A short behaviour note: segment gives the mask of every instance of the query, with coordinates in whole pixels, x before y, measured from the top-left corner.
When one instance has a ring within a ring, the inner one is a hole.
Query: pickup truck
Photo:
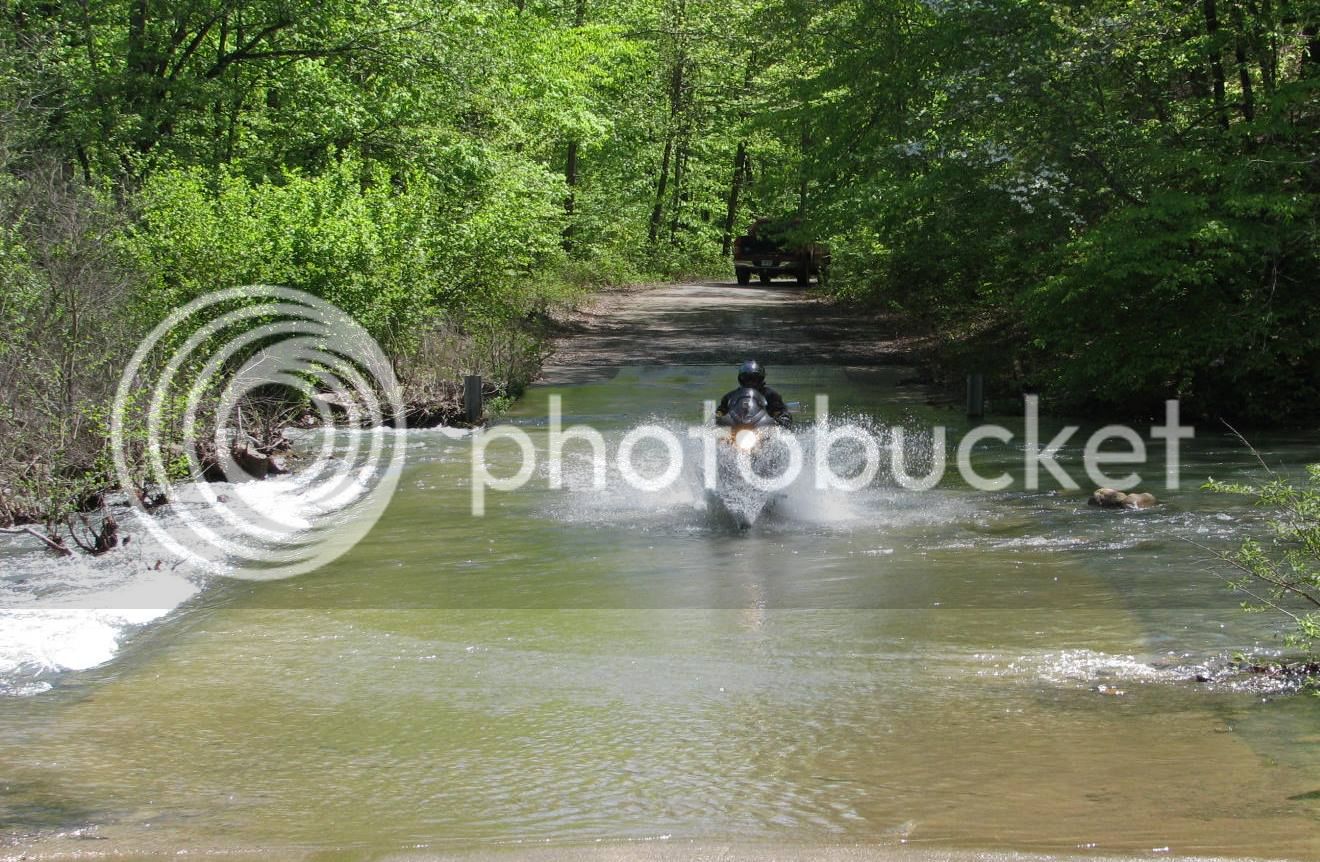
[[[733,259],[736,277],[740,286],[749,284],[753,275],[758,276],[761,284],[768,284],[776,276],[793,277],[799,285],[807,285],[814,274],[820,283],[825,279],[829,261],[828,247],[818,243],[794,243],[784,237],[794,224],[776,226],[764,219],[754,223],[746,235],[736,238],[733,244]]]

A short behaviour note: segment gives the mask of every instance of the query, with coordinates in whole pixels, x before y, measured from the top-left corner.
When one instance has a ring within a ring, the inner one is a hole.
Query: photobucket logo
[[[405,442],[401,424],[404,413],[400,389],[387,357],[367,332],[338,307],[300,290],[256,285],[207,293],[175,311],[147,336],[122,374],[111,412],[110,437],[118,482],[123,489],[168,489],[171,499],[195,498],[153,513],[139,493],[130,493],[141,520],[156,540],[178,557],[217,573],[263,579],[286,577],[315,569],[344,553],[372,528],[394,491],[403,462]],[[217,472],[233,483],[247,471],[242,459],[252,460],[261,443],[252,439],[247,410],[260,397],[284,406],[297,399],[319,413],[322,427],[345,426],[341,432],[326,431],[310,465],[279,482],[247,482],[219,493],[210,481]]]
[[[909,430],[897,425],[878,431],[862,424],[831,422],[828,395],[816,395],[814,423],[802,429],[812,438],[809,457],[797,432],[779,429],[743,429],[719,427],[714,424],[715,402],[707,400],[703,424],[689,427],[683,436],[659,424],[645,424],[629,430],[618,443],[612,458],[605,436],[590,425],[563,426],[562,396],[552,395],[549,400],[548,435],[545,448],[547,485],[551,489],[564,488],[564,453],[570,445],[590,453],[591,487],[603,491],[612,465],[627,486],[645,494],[665,491],[682,477],[691,450],[682,438],[699,443],[700,472],[705,490],[720,491],[722,482],[736,481],[765,494],[781,491],[801,480],[809,467],[815,489],[855,493],[871,485],[886,466],[895,485],[914,492],[938,487],[948,473],[949,436],[947,426],[932,426],[920,465],[909,464]],[[473,436],[471,455],[471,512],[484,516],[488,491],[510,492],[526,486],[537,473],[538,452],[531,436],[520,427],[501,424]],[[1107,425],[1092,433],[1083,446],[1082,459],[1085,476],[1097,485],[1126,490],[1140,485],[1143,479],[1135,470],[1115,477],[1105,471],[1115,465],[1147,465],[1146,439],[1129,426]],[[1038,396],[1025,396],[1021,484],[1028,490],[1037,490],[1045,473],[1066,490],[1080,489],[1079,483],[1056,459],[1081,427],[1066,426],[1042,445]],[[963,481],[973,489],[990,492],[1008,489],[1017,479],[1007,471],[989,477],[978,471],[973,458],[978,446],[994,441],[1011,446],[1019,440],[1012,430],[999,424],[983,424],[966,431],[953,451],[956,468]],[[1164,441],[1165,488],[1176,489],[1180,482],[1180,443],[1195,436],[1193,427],[1181,424],[1178,400],[1168,400],[1164,424],[1151,426],[1149,438]],[[504,467],[493,472],[486,450],[500,441],[510,441],[518,450],[517,470],[509,471],[507,458],[498,459]],[[636,452],[642,445],[662,454],[661,465],[644,472],[636,462]],[[837,470],[834,457],[841,450],[850,450],[852,470]],[[1113,441],[1124,445],[1122,452],[1112,449]]]

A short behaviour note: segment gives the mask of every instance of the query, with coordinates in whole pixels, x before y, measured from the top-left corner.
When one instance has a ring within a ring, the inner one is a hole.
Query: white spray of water
[[[821,435],[815,425],[804,425],[790,432],[770,431],[757,454],[746,457],[740,470],[736,448],[723,441],[717,444],[715,488],[709,489],[704,441],[690,438],[687,427],[660,419],[646,422],[669,430],[683,442],[682,468],[676,481],[661,490],[643,491],[628,483],[614,462],[608,465],[605,488],[592,488],[593,465],[586,447],[566,450],[563,463],[564,495],[553,504],[555,516],[567,521],[619,525],[666,525],[676,530],[716,529],[763,524],[774,526],[798,525],[811,529],[849,529],[860,525],[938,523],[967,514],[940,491],[906,491],[894,481],[891,467],[894,439],[890,430],[869,418],[842,415],[832,418],[829,427],[858,426],[875,440],[880,462],[874,479],[854,491],[828,485],[817,466],[823,462],[838,479],[851,479],[864,473],[867,454],[862,445],[848,439],[835,443],[827,454],[818,452]],[[752,486],[740,471],[750,469],[771,484],[789,464],[782,435],[791,433],[802,455],[800,473],[785,488],[767,491]],[[930,433],[910,432],[903,436],[903,460],[909,473],[920,475],[932,462]],[[645,477],[660,475],[668,465],[669,453],[662,447],[641,445],[630,454],[634,468]],[[607,448],[613,452],[628,429],[605,434]]]

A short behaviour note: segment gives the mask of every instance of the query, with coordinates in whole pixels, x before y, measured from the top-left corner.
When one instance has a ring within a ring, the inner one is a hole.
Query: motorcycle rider
[[[765,369],[755,360],[747,360],[740,366],[738,376],[739,388],[727,393],[721,400],[716,409],[716,416],[720,417],[728,413],[731,402],[743,388],[753,388],[765,397],[767,404],[766,410],[776,423],[784,427],[791,425],[791,415],[782,397],[778,392],[765,384]]]

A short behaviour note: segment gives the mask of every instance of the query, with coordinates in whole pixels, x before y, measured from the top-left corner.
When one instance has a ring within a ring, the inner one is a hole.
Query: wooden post
[[[984,414],[984,386],[983,373],[968,373],[967,378],[966,411],[969,418],[981,418]]]
[[[466,420],[470,423],[475,424],[479,423],[483,414],[482,379],[480,375],[464,375],[464,395],[463,400]]]

